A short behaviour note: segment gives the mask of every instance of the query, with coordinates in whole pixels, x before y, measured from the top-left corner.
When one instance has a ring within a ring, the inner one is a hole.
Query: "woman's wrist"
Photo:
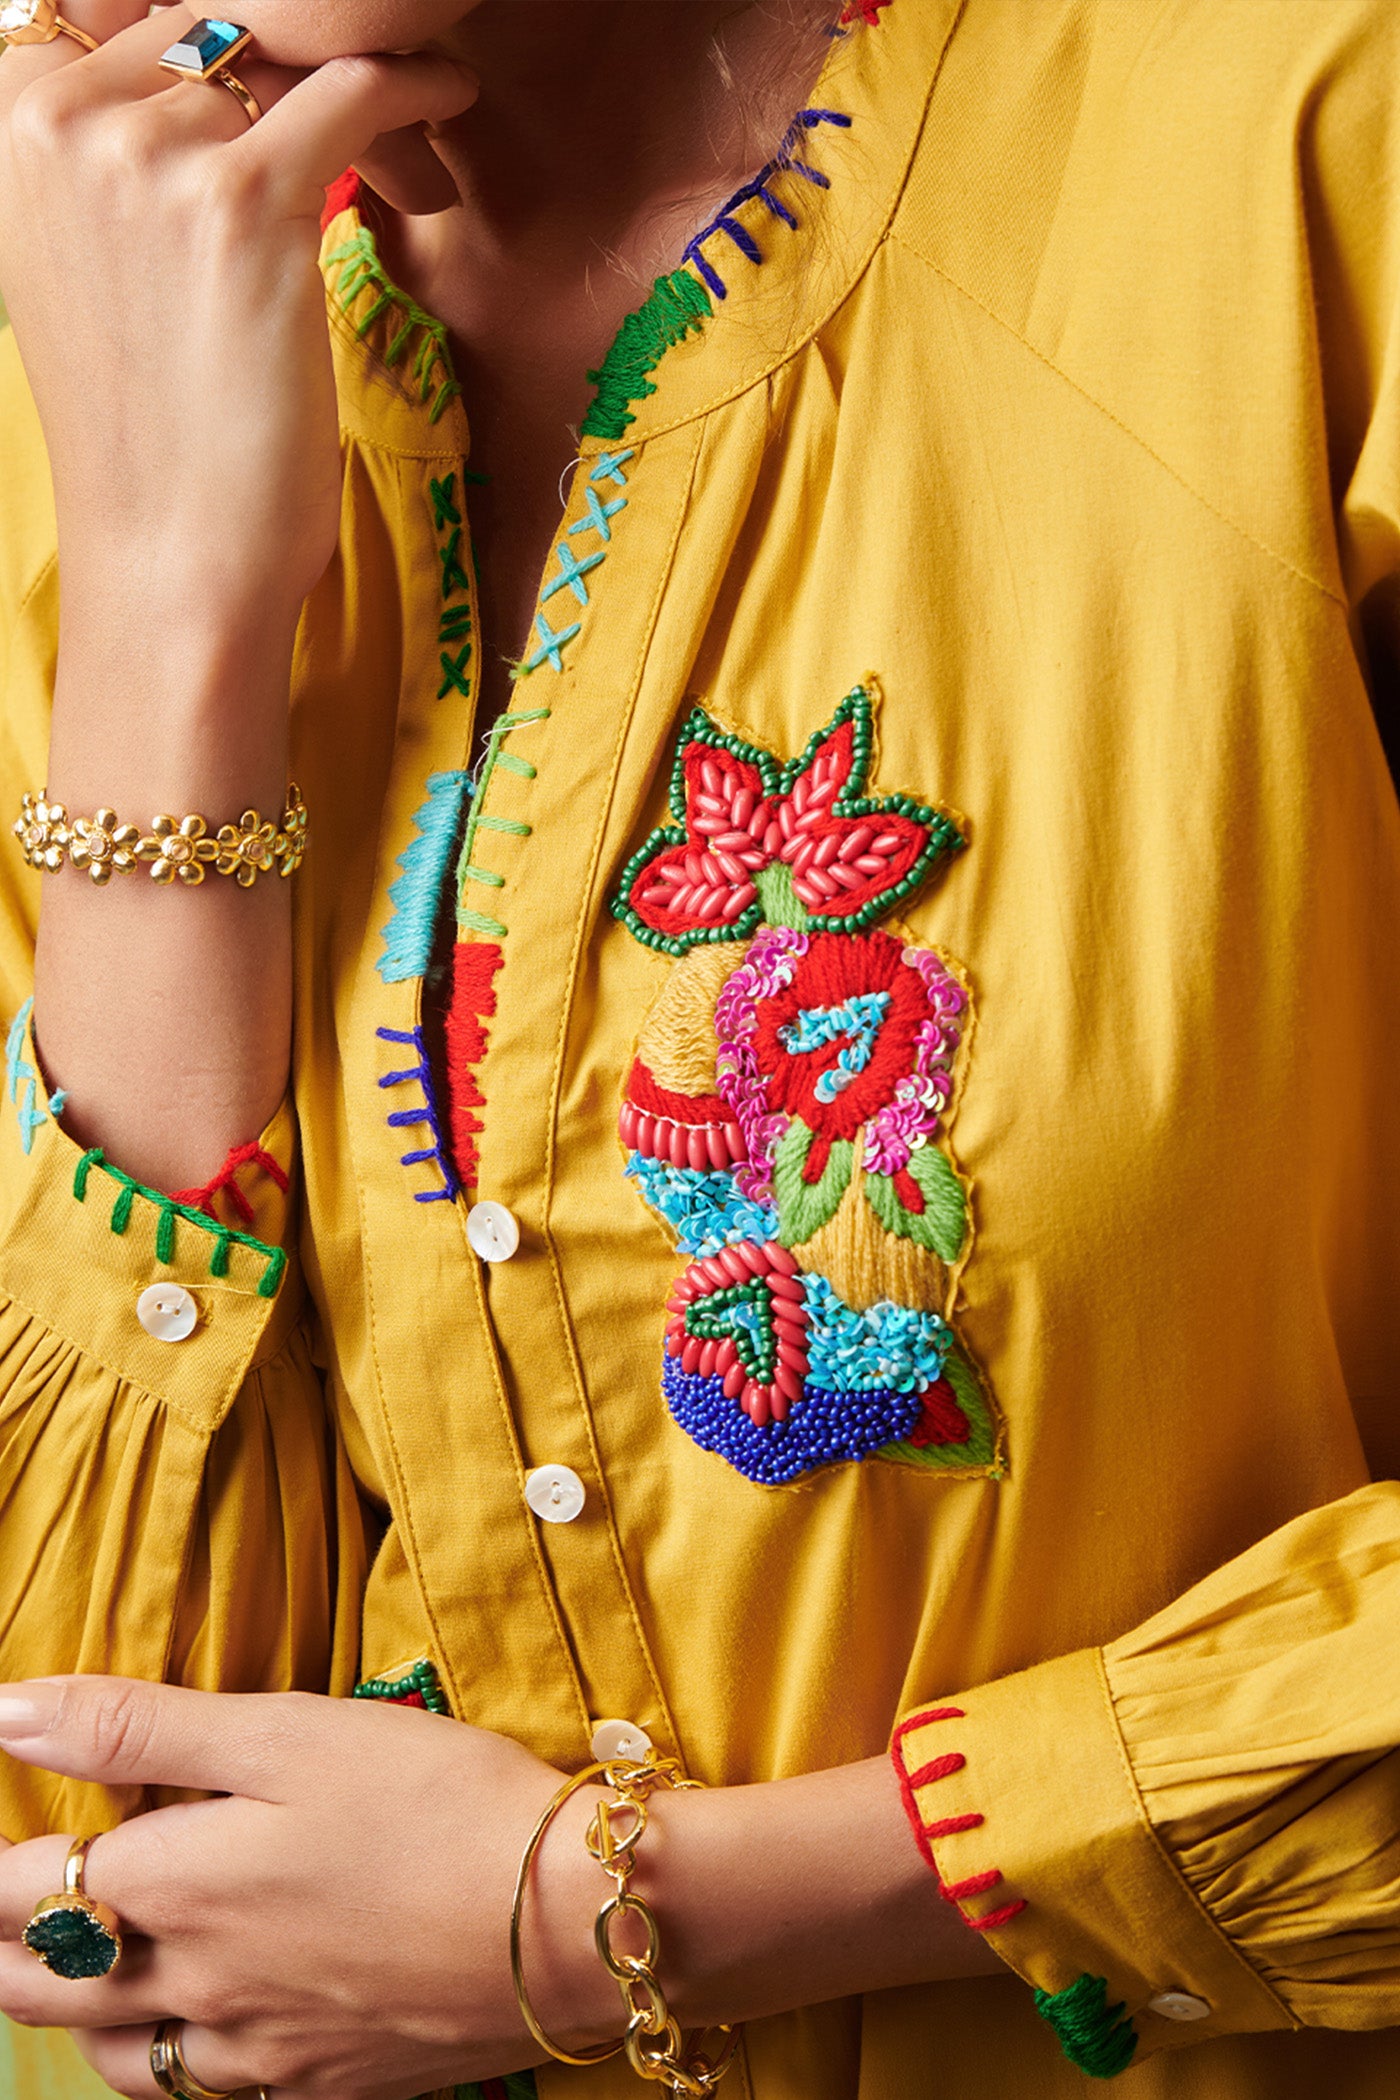
[[[891,1765],[884,1758],[784,1781],[721,1789],[657,1790],[650,1798],[648,1828],[636,1851],[635,1889],[655,1911],[661,1935],[660,1979],[672,2014],[686,2031],[733,2024],[833,1998],[949,1977],[1001,1973],[999,1960],[946,1902],[913,1842]],[[603,1791],[591,1788],[568,1803],[542,1849],[530,1893],[526,1959],[534,2008],[550,2038],[571,2052],[618,2037],[624,2024],[620,1995],[593,1945],[593,1921],[612,1887],[585,1848],[584,1831]],[[621,1928],[613,1936],[620,1951],[637,1951]]]

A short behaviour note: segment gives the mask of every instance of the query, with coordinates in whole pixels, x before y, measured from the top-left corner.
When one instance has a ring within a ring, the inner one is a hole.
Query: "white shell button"
[[[597,1723],[592,1734],[591,1745],[593,1760],[600,1763],[621,1759],[638,1760],[653,1746],[650,1736],[638,1725],[622,1719],[606,1719]]]
[[[484,1262],[493,1263],[508,1260],[517,1252],[520,1242],[519,1224],[513,1213],[504,1205],[491,1201],[482,1201],[473,1206],[467,1217],[467,1236],[473,1250]]]
[[[551,1523],[565,1523],[573,1521],[584,1508],[586,1493],[582,1480],[572,1469],[561,1465],[547,1465],[536,1469],[526,1477],[525,1498],[532,1512],[543,1521]]]
[[[1209,2017],[1211,2008],[1208,2002],[1193,1994],[1177,1990],[1169,1990],[1158,1994],[1148,2001],[1148,2009],[1170,2020],[1178,2022],[1190,2022]]]
[[[138,1298],[136,1308],[137,1318],[144,1329],[152,1338],[164,1342],[180,1342],[192,1333],[198,1321],[198,1308],[192,1294],[175,1283],[159,1283],[147,1287]]]

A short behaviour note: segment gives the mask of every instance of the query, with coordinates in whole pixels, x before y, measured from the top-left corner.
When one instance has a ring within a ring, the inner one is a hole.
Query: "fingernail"
[[[60,1694],[57,1687],[40,1684],[26,1686],[0,1687],[0,1740],[40,1736],[48,1732],[56,1713]]]

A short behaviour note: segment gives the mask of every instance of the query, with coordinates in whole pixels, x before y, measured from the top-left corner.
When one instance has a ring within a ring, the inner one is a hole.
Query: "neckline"
[[[768,163],[719,209],[621,327],[602,365],[588,375],[596,391],[581,427],[580,459],[588,463],[618,441],[633,447],[691,421],[748,389],[794,355],[830,318],[868,266],[898,204],[947,42],[965,0],[848,0],[831,32],[831,49],[811,94]],[[347,418],[359,435],[427,456],[470,450],[467,422],[444,326],[390,280],[360,209],[360,184],[352,171],[328,191],[321,258],[333,319],[357,343],[375,381],[380,413]],[[383,430],[384,382],[402,406]]]

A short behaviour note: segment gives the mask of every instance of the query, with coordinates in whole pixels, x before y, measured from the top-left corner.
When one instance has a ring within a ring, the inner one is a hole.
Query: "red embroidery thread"
[[[990,1890],[1004,1880],[1000,1870],[993,1868],[954,1884],[944,1883],[932,1851],[930,1839],[981,1827],[986,1819],[975,1812],[925,1824],[914,1796],[916,1788],[965,1768],[967,1759],[959,1752],[948,1753],[909,1773],[901,1752],[904,1739],[912,1731],[939,1720],[965,1718],[965,1711],[955,1707],[941,1707],[920,1712],[905,1719],[895,1730],[890,1749],[905,1810],[920,1851],[935,1876],[944,1899],[956,1905],[965,1923],[976,1932],[995,1930],[1027,1908],[1026,1899],[1015,1899],[980,1917],[971,1917],[962,1906],[965,1898]]]
[[[255,1223],[254,1209],[235,1177],[244,1166],[253,1165],[265,1172],[284,1195],[288,1189],[288,1178],[278,1162],[255,1141],[231,1149],[224,1163],[215,1176],[203,1186],[178,1192],[171,1198],[174,1202],[202,1212],[217,1222],[216,1196],[222,1192],[235,1216],[250,1229]]]
[[[358,174],[352,168],[338,178],[326,191],[326,201],[321,220],[321,232],[325,232],[340,213],[358,204],[362,186]]]
[[[489,1046],[488,1024],[496,1012],[495,976],[505,957],[498,943],[459,942],[454,949],[451,988],[445,1020],[446,1073],[452,1153],[458,1177],[464,1186],[474,1185],[479,1167],[478,1138],[485,1127],[477,1112],[487,1105],[475,1073]]]

